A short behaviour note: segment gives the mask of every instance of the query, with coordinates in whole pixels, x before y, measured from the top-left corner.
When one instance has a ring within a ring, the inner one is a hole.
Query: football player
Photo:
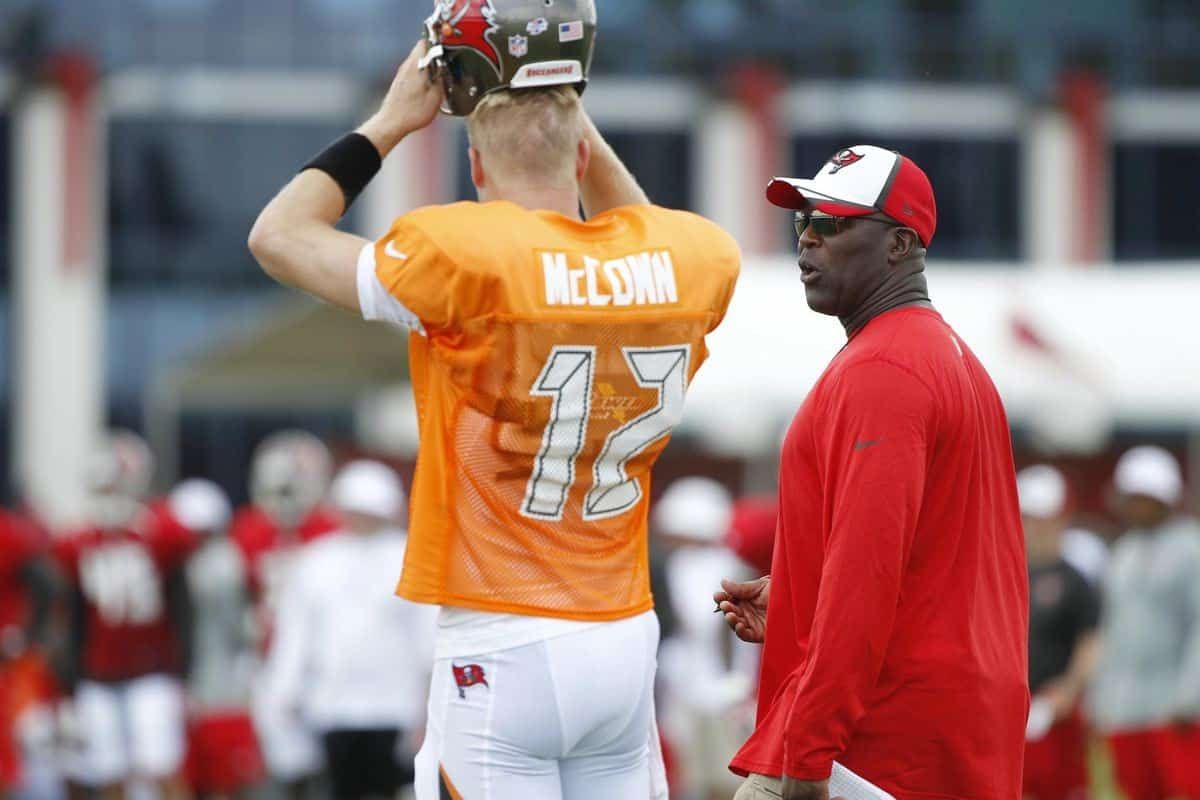
[[[265,208],[251,233],[250,248],[269,275],[345,309],[407,328],[421,439],[406,555],[398,593],[407,600],[442,605],[425,742],[416,760],[417,797],[602,798],[664,796],[652,721],[657,626],[648,579],[646,520],[651,468],[680,418],[687,386],[706,357],[705,337],[723,318],[740,266],[739,248],[725,232],[699,216],[654,206],[585,115],[580,101],[594,42],[596,15],[593,0],[448,0],[437,3],[424,37],[401,66],[377,114],[311,161]],[[430,124],[442,107],[467,119],[471,173],[480,202],[428,207],[404,215],[375,243],[337,230],[334,225],[402,138]]]
[[[331,486],[330,499],[345,524],[340,530],[304,548],[280,601],[276,633],[260,691],[297,725],[309,725],[320,732],[335,800],[394,797],[400,787],[412,784],[413,761],[409,745],[422,728],[433,650],[436,608],[400,601],[391,595],[397,565],[403,561],[406,538],[401,522],[406,497],[395,471],[376,461],[354,461],[341,468]]]
[[[1124,452],[1116,462],[1112,482],[1112,509],[1127,527],[1115,543],[1104,587],[1100,658],[1090,690],[1089,719],[1105,739],[1112,760],[1114,780],[1124,797],[1134,800],[1200,796],[1200,624],[1200,522],[1180,507],[1188,495],[1180,463],[1172,453],[1155,445],[1138,445]]]
[[[48,675],[44,648],[56,582],[46,562],[42,537],[34,527],[15,514],[0,510],[0,799],[21,787],[23,775],[17,730],[19,717],[34,702],[45,699],[37,689]]]
[[[188,672],[189,728],[185,770],[189,784],[198,797],[242,798],[263,778],[264,768],[248,705],[254,644],[249,624],[249,596],[247,572],[242,552],[227,534],[232,512],[230,502],[221,488],[211,481],[194,478],[183,481],[169,495],[171,515],[199,539],[185,569],[192,607]]]
[[[187,624],[186,594],[181,568],[195,540],[161,513],[151,513],[142,502],[152,474],[152,461],[145,443],[133,433],[119,431],[108,435],[89,467],[88,477],[93,497],[92,523],[81,530],[66,533],[54,543],[54,553],[70,579],[77,597],[72,625],[78,663],[74,702],[83,749],[65,764],[69,779],[100,790],[107,797],[124,798],[126,782],[134,776],[153,780],[167,799],[185,796],[186,790],[179,775],[184,749],[184,702],[179,676],[183,669],[182,632]]]
[[[260,656],[265,658],[271,644],[278,599],[302,545],[337,528],[336,519],[320,504],[330,483],[331,459],[327,448],[314,434],[298,430],[286,430],[270,435],[257,447],[252,460],[250,484],[251,505],[237,511],[230,532],[247,570]],[[268,772],[293,798],[301,798],[313,789],[324,764],[318,736],[265,701],[265,693],[255,691],[252,702],[254,723]]]
[[[1066,558],[1061,544],[1074,508],[1065,475],[1051,465],[1039,464],[1027,467],[1017,474],[1018,494],[1027,547],[1030,588],[1029,682],[1032,700],[1027,724],[1022,793],[1027,800],[1065,800],[1087,796],[1089,777],[1087,763],[1088,734],[1079,704],[1094,672],[1101,647],[1097,630],[1101,611],[1099,593]]]
[[[662,667],[660,685],[667,701],[662,716],[663,727],[680,758],[686,795],[702,800],[724,800],[733,796],[741,782],[724,767],[740,743],[738,722],[753,691],[757,653],[741,644],[709,605],[694,602],[702,590],[729,574],[749,574],[724,542],[733,514],[733,498],[725,487],[711,478],[690,475],[672,482],[655,504],[652,517],[652,535],[668,549],[664,567],[668,590],[665,596],[674,609],[675,631],[663,640],[658,659]]]

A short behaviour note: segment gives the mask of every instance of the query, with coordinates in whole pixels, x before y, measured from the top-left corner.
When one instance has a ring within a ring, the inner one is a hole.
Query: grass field
[[[1116,787],[1106,747],[1100,740],[1093,738],[1089,753],[1089,766],[1091,781],[1091,800],[1123,800],[1123,796]]]

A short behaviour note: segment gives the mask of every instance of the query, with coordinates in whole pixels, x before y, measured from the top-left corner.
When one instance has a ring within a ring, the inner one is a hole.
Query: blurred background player
[[[650,470],[680,417],[686,388],[707,354],[704,339],[723,319],[740,266],[740,253],[729,235],[701,217],[653,206],[583,112],[578,96],[591,60],[597,12],[591,0],[559,0],[549,5],[495,0],[485,4],[441,2],[375,115],[314,158],[263,210],[250,235],[251,250],[271,276],[341,307],[408,328],[421,434],[409,541],[398,594],[442,607],[427,732],[417,763],[417,796],[607,798],[648,796],[661,776],[653,734],[653,682],[658,633],[648,581],[646,515]],[[481,202],[423,208],[396,219],[387,235],[375,242],[340,232],[334,226],[403,138],[432,124],[441,103],[467,119],[472,180]]]
[[[765,575],[770,573],[778,515],[778,500],[776,495],[754,494],[739,498],[734,502],[726,543],[739,559],[756,573]]]
[[[394,797],[399,788],[412,785],[414,746],[423,725],[436,624],[436,609],[394,597],[396,566],[403,563],[406,538],[401,522],[406,506],[400,480],[389,467],[375,461],[355,461],[339,470],[329,496],[344,524],[338,531],[304,547],[281,598],[277,629],[260,688],[273,706],[295,726],[313,730],[321,736],[335,800]]]
[[[1103,582],[1107,570],[1110,553],[1109,545],[1103,537],[1088,528],[1075,525],[1065,530],[1061,537],[1061,551],[1064,560],[1074,568],[1094,586],[1099,587]]]
[[[1027,730],[1023,793],[1030,800],[1083,800],[1088,793],[1087,734],[1078,704],[1091,679],[1099,652],[1098,627],[1100,610],[1098,592],[1085,577],[1065,560],[1061,545],[1072,512],[1071,497],[1065,477],[1050,465],[1036,465],[1023,469],[1016,478],[1029,562],[1030,601],[1029,677],[1032,700]]]
[[[250,492],[252,504],[238,511],[232,523],[231,535],[240,550],[248,571],[259,651],[266,658],[270,651],[279,596],[286,586],[301,546],[337,528],[336,518],[321,505],[328,488],[332,460],[324,443],[306,431],[288,430],[274,433],[257,446],[251,464]],[[277,707],[261,701],[265,693],[254,691],[252,711],[261,749],[270,776],[285,788],[291,797],[299,798],[314,790],[324,764],[320,743],[306,727],[295,725],[291,717],[279,716]]]
[[[15,514],[0,509],[0,798],[6,798],[24,785],[19,724],[23,713],[44,699],[47,676],[46,647],[51,607],[56,591],[56,581],[45,555],[45,542],[34,526]]]
[[[652,510],[652,534],[667,550],[664,567],[668,591],[665,597],[656,597],[656,605],[670,604],[675,625],[672,635],[664,637],[659,653],[660,682],[664,689],[664,711],[660,716],[666,736],[681,765],[681,797],[703,800],[728,799],[741,782],[725,768],[747,731],[740,731],[734,723],[734,710],[747,700],[753,688],[756,653],[738,642],[720,615],[712,614],[712,608],[694,599],[725,576],[749,577],[746,569],[724,543],[732,515],[733,497],[720,483],[705,477],[684,477],[671,483]]]
[[[1175,797],[1200,798],[1200,528],[1195,519],[1176,512],[1184,491],[1181,469],[1172,454],[1155,446],[1138,446],[1122,454],[1112,478],[1117,510],[1127,527],[1114,548],[1106,582],[1102,628],[1103,650],[1090,698],[1093,722],[1106,734],[1118,784],[1128,800],[1162,800]]]
[[[228,535],[232,511],[229,499],[218,485],[206,479],[193,478],[181,482],[169,495],[171,513],[198,541],[185,569],[193,612],[188,643],[188,742],[185,774],[196,796],[215,798],[245,798],[265,774],[248,706],[254,659],[254,645],[250,613],[247,572],[242,552]]]
[[[76,598],[71,622],[78,680],[72,694],[81,748],[64,765],[69,777],[81,785],[98,789],[105,798],[122,798],[132,777],[153,780],[164,798],[181,798],[187,793],[179,774],[184,752],[184,699],[179,677],[183,669],[182,641],[187,627],[188,609],[182,567],[194,541],[185,531],[165,523],[142,504],[154,468],[146,444],[133,433],[118,431],[110,433],[88,467],[93,510],[91,523],[83,529],[62,535],[53,543],[54,554],[71,580]]]

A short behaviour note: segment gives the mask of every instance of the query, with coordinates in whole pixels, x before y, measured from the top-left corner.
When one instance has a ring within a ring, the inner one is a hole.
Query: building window
[[[1168,144],[1145,142],[1119,144],[1115,145],[1113,182],[1115,255],[1118,260],[1152,260],[1195,259],[1200,257],[1200,207],[1195,200],[1196,186],[1200,184],[1200,142]]]
[[[110,274],[114,287],[186,284],[254,287],[269,285],[246,248],[246,238],[259,211],[311,156],[343,132],[348,124],[236,122],[137,118],[114,120],[110,133]]]

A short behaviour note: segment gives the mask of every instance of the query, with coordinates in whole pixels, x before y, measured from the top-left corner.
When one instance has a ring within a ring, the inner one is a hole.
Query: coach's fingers
[[[741,640],[745,642],[754,644],[763,642],[763,638],[762,629],[755,625],[751,625],[744,623],[740,623],[733,628],[735,635]]]
[[[732,616],[740,620],[747,620],[752,612],[751,608],[744,607],[739,603],[735,601],[725,601],[719,604],[719,610],[725,613],[726,617]]]
[[[763,581],[759,580],[744,582],[739,582],[726,579],[722,579],[721,584],[723,590],[727,594],[734,600],[746,600],[751,599],[759,595],[763,588]]]
[[[744,616],[739,613],[727,611],[724,616],[725,621],[729,628],[736,633],[740,628],[744,628],[749,624],[749,620]]]

